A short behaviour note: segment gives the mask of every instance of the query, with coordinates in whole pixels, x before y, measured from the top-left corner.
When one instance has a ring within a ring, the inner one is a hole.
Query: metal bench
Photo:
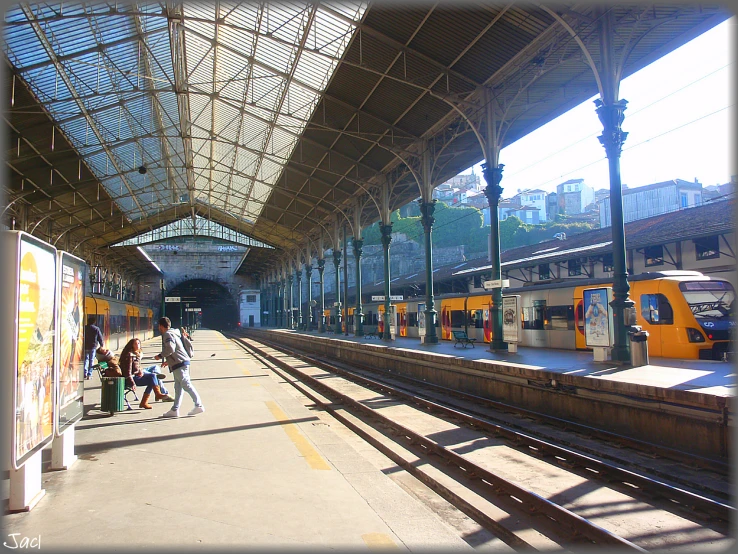
[[[465,331],[452,331],[455,340],[454,347],[458,344],[462,344],[465,349],[467,345],[471,345],[474,349],[474,343],[478,339],[474,338],[469,338]]]

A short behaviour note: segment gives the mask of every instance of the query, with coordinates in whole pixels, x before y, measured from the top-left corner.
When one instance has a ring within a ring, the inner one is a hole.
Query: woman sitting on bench
[[[160,383],[156,374],[142,371],[140,362],[141,358],[141,344],[139,339],[134,338],[128,342],[121,353],[119,361],[123,375],[128,386],[135,390],[135,385],[146,386],[146,388],[139,407],[146,409],[153,408],[147,403],[153,390],[156,400],[173,401],[173,399],[163,392],[160,388]]]

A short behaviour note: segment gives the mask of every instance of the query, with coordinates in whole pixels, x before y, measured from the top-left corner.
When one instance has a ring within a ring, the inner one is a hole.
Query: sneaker
[[[188,416],[193,416],[204,412],[205,410],[203,406],[195,406],[193,409],[188,412]]]
[[[179,414],[178,410],[171,409],[163,414],[162,413],[162,417],[167,418],[178,418]]]

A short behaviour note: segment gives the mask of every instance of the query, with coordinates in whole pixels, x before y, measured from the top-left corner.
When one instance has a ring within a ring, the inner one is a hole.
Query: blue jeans
[[[175,392],[175,400],[171,410],[177,411],[181,405],[182,399],[182,390],[186,391],[192,399],[195,405],[201,407],[202,405],[199,395],[192,384],[190,379],[188,366],[184,366],[172,372],[174,378]]]
[[[141,376],[134,375],[133,378],[134,383],[138,386],[147,386],[143,394],[151,394],[154,386],[159,386],[159,382],[157,376],[153,374],[149,373],[145,373]]]
[[[153,365],[148,367],[143,370],[144,373],[152,374],[163,373],[157,365]],[[162,380],[159,380],[159,386],[162,394],[168,395],[168,390],[166,389]]]
[[[95,355],[96,349],[92,349],[90,350],[85,350],[84,367],[84,373],[85,377],[91,376],[93,369],[92,369],[96,362]]]

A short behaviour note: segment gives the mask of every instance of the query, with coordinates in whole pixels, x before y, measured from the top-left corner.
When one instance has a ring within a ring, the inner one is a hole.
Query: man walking
[[[192,416],[205,411],[199,396],[190,379],[189,372],[190,359],[186,352],[181,340],[171,329],[171,322],[169,318],[163,317],[158,320],[158,325],[162,338],[162,352],[154,357],[163,360],[162,367],[168,366],[174,378],[175,390],[175,399],[172,408],[163,414],[163,417],[172,418],[179,417],[179,410],[182,400],[182,390],[187,391],[196,406],[187,413]]]
[[[98,347],[103,347],[103,337],[100,328],[95,325],[96,319],[96,315],[89,315],[87,318],[87,324],[84,329],[84,340],[85,356],[84,365],[85,379],[90,379],[92,375],[93,367],[95,364],[95,354]]]

